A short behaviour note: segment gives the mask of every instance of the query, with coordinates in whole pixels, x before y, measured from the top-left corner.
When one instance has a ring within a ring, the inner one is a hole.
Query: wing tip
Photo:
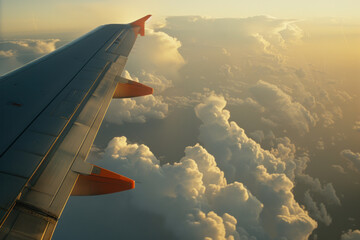
[[[140,27],[140,28],[138,33],[142,36],[146,35],[145,34],[145,23],[152,15],[148,14],[150,15],[147,15],[129,24],[133,27]]]

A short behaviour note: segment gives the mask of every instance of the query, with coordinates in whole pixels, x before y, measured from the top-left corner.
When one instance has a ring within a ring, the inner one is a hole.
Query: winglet
[[[145,34],[145,21],[151,17],[151,15],[148,15],[135,21],[129,24],[133,27],[137,27],[136,26],[140,27],[139,31],[138,33],[142,36],[146,35]]]

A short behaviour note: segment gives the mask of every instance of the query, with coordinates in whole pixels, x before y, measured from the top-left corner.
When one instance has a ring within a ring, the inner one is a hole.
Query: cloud
[[[251,88],[258,79],[264,79],[268,83],[275,86],[284,94],[288,96],[290,101],[290,112],[275,105],[264,114],[250,115],[249,117],[257,117],[264,120],[267,128],[276,127],[293,133],[296,128],[303,136],[316,124],[323,127],[333,127],[342,117],[341,103],[352,100],[352,96],[342,89],[340,82],[336,80],[336,85],[330,84],[331,74],[321,73],[314,67],[304,62],[296,55],[307,43],[299,47],[298,43],[302,43],[304,31],[297,26],[297,20],[289,19],[279,19],[268,16],[258,16],[246,18],[210,18],[195,16],[179,17],[168,17],[165,23],[159,29],[180,40],[182,44],[181,52],[187,63],[180,69],[181,81],[173,81],[177,87],[182,83],[184,88],[181,93],[195,90],[200,91],[204,86],[224,95],[228,102],[232,104],[230,98],[238,98],[240,92],[243,99],[250,98],[261,104],[262,103],[252,96]]]
[[[21,51],[32,52],[36,54],[46,54],[51,52],[55,50],[56,48],[56,43],[60,41],[59,39],[24,39],[20,40],[11,40],[1,41],[0,44],[0,48],[3,49],[9,49],[15,51]]]
[[[278,140],[284,147],[277,147],[277,156],[263,149],[246,135],[234,122],[229,122],[230,113],[224,109],[226,102],[224,98],[212,94],[195,107],[196,114],[203,123],[200,128],[200,140],[207,148],[197,145],[186,147],[184,157],[173,164],[160,165],[159,161],[146,145],[140,144],[134,144],[128,143],[125,137],[114,138],[108,145],[103,156],[104,163],[110,165],[118,172],[141,182],[135,189],[128,193],[132,195],[131,206],[150,213],[163,216],[165,228],[179,239],[281,239],[307,239],[312,232],[318,225],[296,201],[292,192],[294,187],[293,180],[286,175],[295,176],[296,162],[286,148],[289,144],[289,139]],[[320,205],[319,212],[323,213],[324,209]]]
[[[256,85],[250,88],[250,90],[254,97],[257,102],[264,106],[269,116],[270,120],[276,123],[280,124],[290,125],[297,128],[301,132],[309,132],[310,127],[315,126],[316,122],[316,117],[311,114],[305,107],[298,102],[294,101],[291,97],[275,85],[261,80],[256,83]]]
[[[226,179],[230,182],[238,181],[246,185],[250,192],[260,200],[264,205],[261,219],[267,232],[271,233],[273,237],[277,238],[286,237],[289,239],[305,239],[317,225],[315,221],[308,216],[307,212],[303,210],[295,200],[292,193],[293,183],[286,175],[287,168],[292,169],[294,163],[285,161],[276,157],[268,151],[262,149],[259,144],[247,137],[244,131],[234,122],[229,122],[230,112],[224,109],[226,102],[223,97],[213,95],[204,100],[206,101],[196,106],[195,111],[196,115],[203,123],[200,127],[200,135],[199,139],[209,152],[215,156],[219,168],[224,171]]]
[[[226,48],[222,48],[221,51],[221,53],[227,56],[231,56],[231,53],[229,52],[228,51]]]
[[[330,216],[327,212],[325,205],[322,203],[319,204],[319,207],[316,203],[312,198],[308,190],[305,193],[305,203],[306,207],[309,211],[310,212],[312,217],[322,222],[327,226],[328,226],[331,224],[332,220]]]
[[[0,50],[0,58],[7,58],[15,56],[15,51],[13,50],[8,50],[6,51]]]
[[[55,50],[56,48],[56,43],[60,41],[59,39],[23,39],[19,40],[8,40],[0,41],[0,74],[4,74],[25,64],[31,61]]]
[[[339,165],[332,165],[332,167],[340,173],[345,174],[345,171],[343,167]]]
[[[136,73],[139,69],[144,71],[148,73],[155,73],[159,72],[163,75],[168,76],[172,76],[176,75],[180,67],[181,67],[186,63],[182,56],[179,52],[179,49],[182,45],[180,41],[173,37],[165,33],[160,31],[156,31],[150,28],[146,28],[145,38],[138,38],[128,62],[127,67],[131,72]]]
[[[341,204],[339,197],[337,195],[332,183],[326,183],[322,184],[318,178],[314,178],[309,175],[305,173],[307,166],[310,161],[308,154],[304,153],[300,156],[296,156],[296,147],[286,136],[281,138],[275,138],[274,140],[277,146],[271,149],[271,153],[276,157],[281,159],[286,163],[286,167],[285,174],[294,182],[296,181],[308,185],[308,192],[313,194],[325,202],[330,205],[336,205],[340,206]],[[310,216],[312,216],[312,212],[310,212]],[[319,203],[320,207],[322,203]],[[314,216],[315,218],[318,216]]]
[[[341,151],[341,156],[348,160],[357,170],[358,171],[360,171],[360,153],[355,153],[348,149]]]
[[[105,116],[105,120],[116,124],[122,124],[125,122],[131,122],[144,123],[150,119],[161,119],[165,118],[168,113],[168,104],[163,101],[163,97],[159,96],[148,95],[148,96],[139,97],[135,98],[115,99],[112,100],[106,115]],[[163,76],[156,76],[153,74],[142,71],[140,75],[140,78],[131,76],[129,72],[125,70],[122,75],[125,78],[138,82],[148,85],[154,88],[159,91],[163,90],[172,85],[172,83]]]
[[[349,230],[348,232],[341,235],[341,240],[360,240],[360,230]]]
[[[219,42],[218,39],[224,36],[231,36],[236,39],[244,39],[251,40],[254,34],[260,35],[268,42],[278,47],[284,47],[284,44],[296,42],[303,37],[303,32],[300,28],[296,26],[294,20],[279,19],[268,16],[259,16],[244,18],[209,18],[197,16],[182,16],[178,17],[168,17],[167,19],[166,26],[162,28],[168,31],[174,30],[181,31],[188,35],[196,35],[198,41],[201,41],[207,44],[209,43],[213,44]],[[197,36],[198,29],[201,29],[201,36]],[[231,26],[226,28],[223,26]],[[213,30],[217,28],[217,32]]]
[[[111,141],[105,151],[104,157],[109,164],[115,161],[119,173],[124,172],[128,177],[141,180],[142,184],[130,192],[133,196],[131,204],[141,209],[155,214],[159,214],[165,218],[165,225],[180,239],[251,239],[249,233],[263,236],[259,219],[263,206],[246,188],[242,183],[236,182],[228,184],[222,171],[217,167],[214,157],[198,144],[185,148],[185,155],[178,163],[161,165],[159,161],[146,145],[128,144],[126,137],[117,137]]]
[[[143,70],[136,76],[131,76],[129,72],[125,69],[122,75],[124,76],[122,77],[138,82],[140,82],[153,88],[155,93],[160,93],[164,91],[166,89],[173,86],[173,85],[172,81],[161,75],[156,74],[154,73],[150,73]]]
[[[338,196],[337,195],[332,183],[328,183],[323,185],[321,184],[319,179],[318,178],[314,178],[306,174],[301,174],[297,175],[297,179],[302,182],[310,186],[310,190],[314,193],[316,193],[320,196],[329,204],[337,205],[340,206],[341,202]]]
[[[265,136],[263,131],[259,130],[257,130],[255,131],[250,133],[249,135],[252,139],[258,143],[260,143],[264,140]]]
[[[133,122],[144,123],[150,119],[161,119],[165,118],[168,112],[168,105],[163,102],[163,97],[159,96],[148,95],[143,97],[133,98],[119,99],[115,99],[111,101],[107,114],[105,116],[106,121],[118,124],[122,124],[125,122]]]
[[[321,138],[317,141],[316,146],[316,148],[319,150],[324,150],[325,148],[325,144],[322,138]]]
[[[257,112],[261,113],[265,112],[265,108],[256,101],[250,97],[248,97],[244,100],[239,98],[233,98],[227,95],[226,100],[229,105],[236,105],[241,106],[248,107],[252,109],[257,111]]]
[[[354,130],[358,132],[360,132],[360,121],[356,121],[353,127]]]

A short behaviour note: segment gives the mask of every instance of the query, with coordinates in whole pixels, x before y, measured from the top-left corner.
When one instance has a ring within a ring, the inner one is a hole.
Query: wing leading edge
[[[101,26],[83,37],[60,49],[0,78],[0,128],[1,132],[0,141],[0,239],[51,239],[54,229],[70,195],[94,195],[111,193],[134,188],[135,182],[128,178],[88,163],[85,161],[112,98],[120,98],[140,96],[152,94],[152,88],[120,77],[138,34],[144,35],[144,23],[151,16],[149,15],[129,24],[114,24]]]

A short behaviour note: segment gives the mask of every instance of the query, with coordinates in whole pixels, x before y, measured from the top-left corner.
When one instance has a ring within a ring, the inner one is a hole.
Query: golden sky
[[[167,16],[182,15],[197,15],[220,18],[223,17],[245,17],[257,15],[269,15],[281,18],[291,18],[302,19],[331,17],[344,19],[351,22],[359,20],[358,10],[360,9],[360,2],[355,0],[345,0],[341,1],[333,0],[321,0],[313,1],[309,0],[297,1],[278,0],[268,1],[263,0],[259,1],[240,1],[236,0],[216,1],[207,1],[203,0],[191,1],[187,0],[183,1],[166,0],[144,1],[104,0],[106,1],[93,0],[87,1],[83,0],[69,1],[71,0],[57,1],[35,0],[31,1],[9,0],[2,0],[0,3],[1,13],[0,17],[1,23],[1,29],[3,34],[24,32],[61,31],[85,29],[87,30],[101,24],[120,22],[128,22],[147,14],[153,14],[155,19],[163,18]]]

